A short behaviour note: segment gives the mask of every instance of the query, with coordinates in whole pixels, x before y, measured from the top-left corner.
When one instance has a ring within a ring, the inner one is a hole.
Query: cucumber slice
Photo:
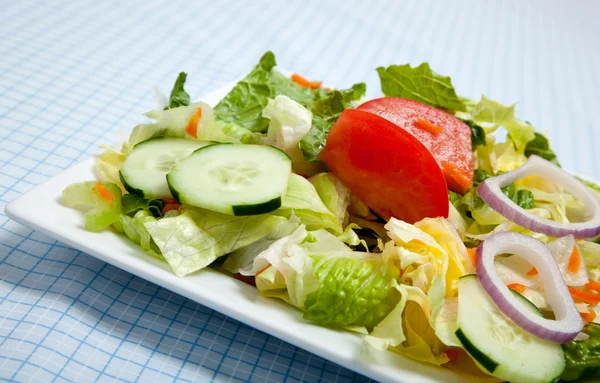
[[[167,176],[167,181],[172,194],[179,202],[231,215],[253,215],[265,213],[275,210],[281,206],[281,198],[285,193],[291,173],[291,160],[284,152],[271,146],[236,144],[212,144],[196,151],[175,167]]]
[[[166,174],[176,165],[182,160],[196,150],[210,144],[210,142],[173,138],[154,138],[136,144],[120,169],[120,176],[124,186],[130,193],[138,195],[144,198],[153,199],[171,196],[166,180]]]
[[[552,382],[562,375],[565,367],[565,357],[560,344],[543,340],[523,330],[501,313],[482,287],[476,275],[467,275],[459,278],[458,315],[458,328],[455,334],[467,352],[475,361],[481,369],[500,379],[516,383],[541,383]],[[541,316],[539,309],[523,296],[515,292],[523,301],[523,308]]]

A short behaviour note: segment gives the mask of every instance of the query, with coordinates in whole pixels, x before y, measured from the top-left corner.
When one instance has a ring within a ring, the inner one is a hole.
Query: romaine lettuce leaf
[[[269,98],[274,98],[278,95],[284,95],[309,108],[319,99],[331,93],[321,88],[317,89],[303,88],[281,73],[274,69],[276,63],[274,54],[269,51],[262,56],[259,62],[248,75],[235,86],[217,105],[214,110],[217,119],[224,122],[235,123],[253,132],[265,132],[268,125],[268,120],[262,116],[263,109],[267,106]]]
[[[593,323],[588,323],[582,331],[589,336],[589,339],[573,341],[562,345],[563,349],[565,353],[566,367],[560,379],[568,381],[572,381],[587,377],[600,378],[600,354],[598,351],[600,347],[600,325]],[[596,380],[588,380],[591,382]]]
[[[528,158],[532,155],[536,155],[554,163],[559,166],[560,166],[555,153],[550,149],[549,141],[547,137],[540,133],[534,131],[534,139],[528,142],[525,148],[524,153]]]
[[[316,161],[318,155],[325,145],[327,136],[331,128],[342,112],[347,108],[352,106],[352,102],[363,97],[366,91],[366,85],[363,83],[353,85],[350,89],[338,91],[333,91],[328,97],[318,100],[311,109],[312,115],[312,125],[310,130],[303,138],[300,142],[300,147],[306,160],[311,161]]]
[[[169,105],[164,109],[169,109],[178,107],[182,106],[186,106],[190,105],[191,101],[190,96],[184,89],[184,85],[188,75],[184,72],[180,72],[178,76],[170,94],[169,101]]]
[[[366,253],[350,252],[333,255],[313,255],[313,273],[318,279],[318,288],[313,292],[307,295],[304,304],[304,318],[323,325],[350,326],[364,326],[371,328],[378,324],[395,306],[400,298],[397,290],[393,287],[393,283],[400,275],[399,269],[391,263],[383,262],[379,256]]]
[[[97,181],[87,181],[69,185],[62,191],[62,202],[65,206],[74,207],[83,207],[86,211],[84,228],[89,231],[99,231],[111,226],[114,222],[119,221],[121,213],[121,207],[122,193],[120,187],[114,183]],[[109,199],[102,198],[100,193],[97,191],[98,187],[103,188],[109,195]]]
[[[294,213],[302,223],[306,225],[308,230],[329,229],[334,233],[340,235],[343,231],[342,224],[336,215],[328,209],[320,198],[314,187],[307,179],[295,174],[291,174],[288,184],[287,190],[282,202],[282,206],[273,213],[288,218]]]
[[[465,111],[465,104],[457,95],[449,77],[439,75],[432,71],[428,63],[422,63],[420,66],[413,68],[408,64],[404,65],[392,65],[386,68],[382,67],[377,68],[381,83],[382,91],[386,97],[399,97],[412,99],[439,108],[454,111]]]

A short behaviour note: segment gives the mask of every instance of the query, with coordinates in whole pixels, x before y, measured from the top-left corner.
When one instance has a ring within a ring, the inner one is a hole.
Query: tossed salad
[[[506,106],[482,96],[479,102],[458,96],[449,78],[436,74],[427,66],[394,65],[378,68],[384,97],[365,101],[366,84],[360,83],[339,91],[296,75],[289,76],[277,70],[274,55],[268,51],[254,68],[215,106],[193,101],[184,88],[186,73],[180,73],[169,97],[158,92],[158,108],[145,114],[153,121],[136,126],[120,149],[107,148],[97,159],[98,180],[69,185],[63,192],[64,205],[85,207],[85,228],[90,231],[110,229],[121,233],[151,256],[167,263],[180,278],[210,266],[252,285],[264,296],[278,298],[302,310],[305,320],[362,333],[368,345],[456,371],[475,381],[552,382],[560,378],[569,381],[600,374],[600,187],[564,172],[546,137],[515,116],[515,105]]]

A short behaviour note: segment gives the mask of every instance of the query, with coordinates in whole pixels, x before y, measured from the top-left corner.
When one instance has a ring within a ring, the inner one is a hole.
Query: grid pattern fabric
[[[126,131],[143,120],[140,114],[152,108],[152,89],[156,84],[168,90],[179,71],[189,72],[187,90],[196,97],[244,74],[268,48],[274,51],[281,66],[340,87],[366,80],[370,97],[379,93],[375,66],[428,61],[437,72],[450,75],[459,93],[477,98],[482,93],[506,103],[518,101],[519,114],[549,135],[564,167],[600,180],[600,131],[596,117],[600,98],[599,1],[591,1],[412,1],[170,1],[16,1],[0,0],[0,381],[39,382],[86,382],[91,381],[158,382],[369,382],[364,377],[240,323],[9,220],[2,211],[5,205],[22,193],[98,152],[99,145],[114,142],[116,133]]]

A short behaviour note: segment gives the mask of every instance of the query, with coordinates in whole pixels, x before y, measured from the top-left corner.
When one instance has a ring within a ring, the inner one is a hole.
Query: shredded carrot
[[[586,313],[580,313],[581,317],[584,321],[586,323],[588,323],[594,321],[596,318],[596,313],[593,309],[589,309],[588,307],[588,312]]]
[[[533,268],[526,273],[526,274],[530,276],[537,275],[539,274],[536,268],[535,267],[531,267]]]
[[[297,74],[293,74],[290,79],[302,87],[310,88],[313,89],[317,89],[321,87],[322,83],[321,81],[310,81],[303,77]]]
[[[476,264],[476,248],[467,248],[467,252],[473,266],[477,265]]]
[[[595,294],[593,293],[581,291],[576,289],[572,287],[568,287],[570,294],[574,300],[578,300],[589,304],[596,305],[600,302],[600,295]]]
[[[179,203],[168,203],[163,206],[162,213],[163,215],[167,213],[168,211],[175,210],[179,209],[180,205]]]
[[[177,204],[180,202],[175,199],[176,198],[168,197],[164,197],[161,199],[165,205],[168,204]]]
[[[581,257],[577,246],[576,244],[573,248],[568,264],[567,269],[570,273],[575,273],[579,270],[581,263]]]
[[[114,201],[114,197],[112,193],[103,185],[102,181],[99,180],[93,189],[93,190],[97,192],[100,197],[104,200],[112,204]]]
[[[518,283],[515,283],[507,285],[507,287],[521,294],[522,294],[525,292],[526,286],[522,284]]]
[[[265,271],[270,265],[268,265],[266,266],[258,271],[257,273],[256,271],[255,277],[258,277],[258,275]]]
[[[197,131],[199,122],[202,116],[202,108],[198,108],[197,110],[191,118],[186,128],[185,129],[185,133],[194,138],[197,139]]]
[[[588,283],[584,286],[587,290],[592,290],[597,292],[600,293],[600,283],[596,281],[590,279]]]
[[[436,134],[442,132],[443,128],[439,126],[434,125],[428,121],[421,118],[417,118],[415,122],[415,126],[423,130]]]

